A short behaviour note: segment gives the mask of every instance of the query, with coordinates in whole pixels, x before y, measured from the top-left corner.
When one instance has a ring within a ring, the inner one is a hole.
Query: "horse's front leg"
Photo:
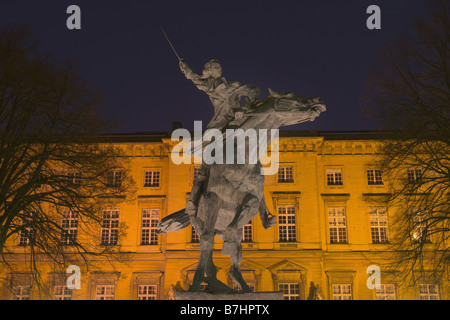
[[[215,267],[212,263],[212,252],[214,244],[214,234],[206,232],[200,236],[200,257],[199,261],[194,277],[192,285],[188,288],[190,292],[201,292],[202,290],[201,285],[205,278],[205,271],[209,277],[212,272],[215,278]]]
[[[207,279],[216,279],[217,277],[217,269],[213,262],[213,254],[211,253],[208,261],[205,268],[205,274]]]
[[[200,238],[200,257],[198,266],[194,276],[193,283],[188,291],[197,292],[201,291],[201,285],[205,278],[205,272],[209,278],[214,279],[216,278],[216,269],[213,263],[212,256],[212,252],[214,244],[215,228],[218,212],[218,205],[220,205],[220,198],[214,193],[211,192],[204,195],[204,199],[200,205],[198,213],[204,220],[196,219],[196,222],[203,221],[202,223],[197,223],[195,228]]]
[[[222,249],[222,254],[230,256],[231,264],[230,271],[230,275],[232,279],[243,292],[252,292],[243,278],[240,269],[240,264],[242,260],[242,248],[241,244],[243,231],[243,226],[251,220],[255,215],[256,217],[259,208],[258,204],[259,204],[258,198],[252,194],[247,194],[238,208],[234,219],[228,226],[225,235],[224,243]]]
[[[227,235],[227,239],[222,249],[222,254],[230,256],[231,264],[229,273],[232,279],[237,285],[242,292],[251,292],[251,290],[242,276],[240,269],[240,264],[242,260],[242,248],[241,244],[242,234],[242,228],[240,229],[236,229]]]

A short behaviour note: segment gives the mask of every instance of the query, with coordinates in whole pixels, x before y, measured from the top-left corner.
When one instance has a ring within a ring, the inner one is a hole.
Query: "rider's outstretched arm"
[[[180,60],[180,68],[183,73],[187,79],[191,80],[197,87],[199,89],[206,92],[208,88],[208,83],[207,79],[202,79],[200,75],[194,72],[192,68],[189,66],[187,64],[184,60]]]

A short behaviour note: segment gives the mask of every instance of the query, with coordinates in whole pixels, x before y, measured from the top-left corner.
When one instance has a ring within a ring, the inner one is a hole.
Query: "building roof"
[[[375,131],[324,131],[302,130],[279,130],[279,137],[305,137],[312,138],[316,137],[319,138],[321,137],[325,140],[379,140],[396,137],[395,132]],[[161,142],[165,139],[170,139],[171,135],[171,132],[137,132],[135,133],[118,133],[101,135],[97,138],[102,142],[113,142],[117,143],[136,142]]]

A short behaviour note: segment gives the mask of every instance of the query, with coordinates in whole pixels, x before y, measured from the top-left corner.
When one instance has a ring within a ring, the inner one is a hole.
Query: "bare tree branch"
[[[422,277],[431,276],[438,282],[450,268],[449,240],[450,226],[449,202],[450,188],[450,126],[449,39],[449,6],[447,1],[430,1],[431,7],[430,19],[423,19],[416,22],[413,35],[407,35],[392,44],[383,52],[368,81],[363,97],[367,113],[381,121],[382,129],[391,131],[395,137],[382,143],[380,147],[380,157],[376,162],[390,183],[390,196],[384,204],[396,210],[395,218],[391,226],[393,230],[390,250],[394,255],[395,262],[389,266],[399,272],[404,283],[414,282]]]
[[[102,206],[107,207],[112,200],[122,199],[126,201],[134,192],[134,182],[128,174],[128,161],[124,154],[116,150],[105,138],[101,141],[96,137],[111,124],[101,118],[98,108],[103,99],[101,95],[90,87],[86,80],[80,77],[73,63],[69,61],[60,62],[38,52],[39,46],[32,38],[28,26],[6,26],[0,33],[0,253],[2,260],[0,267],[7,268],[11,271],[23,269],[23,263],[28,262],[28,271],[32,272],[35,281],[41,288],[44,284],[40,272],[43,263],[56,268],[67,267],[67,262],[79,261],[88,265],[91,257],[100,257],[110,260],[121,257],[120,246],[100,247],[98,239],[87,237],[69,235],[69,241],[65,235],[67,231],[62,222],[67,212],[75,212],[79,231],[92,232],[102,226]],[[111,185],[108,180],[108,173],[120,170],[121,175],[120,184]],[[15,255],[20,237],[27,240],[22,243],[24,256]]]

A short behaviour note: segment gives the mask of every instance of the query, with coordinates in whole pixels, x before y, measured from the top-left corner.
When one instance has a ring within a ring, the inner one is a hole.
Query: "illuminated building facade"
[[[246,282],[256,291],[282,291],[286,299],[307,299],[312,281],[322,299],[449,299],[448,279],[438,283],[423,281],[400,290],[394,272],[381,268],[381,284],[379,289],[368,289],[368,266],[385,264],[390,241],[390,221],[394,209],[375,205],[373,201],[389,192],[381,170],[370,165],[375,156],[380,134],[367,132],[339,132],[335,133],[294,131],[281,132],[279,170],[277,175],[265,177],[265,197],[269,210],[277,216],[277,224],[268,230],[264,230],[258,215],[243,230],[243,258],[241,269]],[[114,143],[131,157],[131,173],[138,187],[134,201],[129,203],[117,202],[117,206],[105,208],[103,213],[104,223],[99,233],[100,245],[120,245],[121,251],[126,253],[127,259],[113,268],[99,260],[100,270],[81,272],[81,289],[68,289],[62,280],[49,271],[46,281],[50,288],[49,299],[166,299],[171,285],[180,285],[186,290],[193,278],[199,255],[198,238],[190,226],[178,232],[157,236],[155,232],[158,220],[183,208],[187,200],[198,165],[173,165],[169,153],[174,144],[167,134],[114,136]],[[1,290],[2,299],[36,299],[30,275],[25,273],[10,275],[13,292]],[[233,287],[228,274],[229,258],[220,254],[221,241],[216,238],[214,258],[219,280]],[[18,254],[26,250],[26,240],[19,237],[9,247]],[[77,224],[69,223],[77,217],[67,214],[65,224],[76,233]],[[120,181],[120,173],[110,173],[111,184]],[[126,225],[126,234],[121,237],[119,232],[122,225]],[[78,230],[79,237],[83,230]]]

